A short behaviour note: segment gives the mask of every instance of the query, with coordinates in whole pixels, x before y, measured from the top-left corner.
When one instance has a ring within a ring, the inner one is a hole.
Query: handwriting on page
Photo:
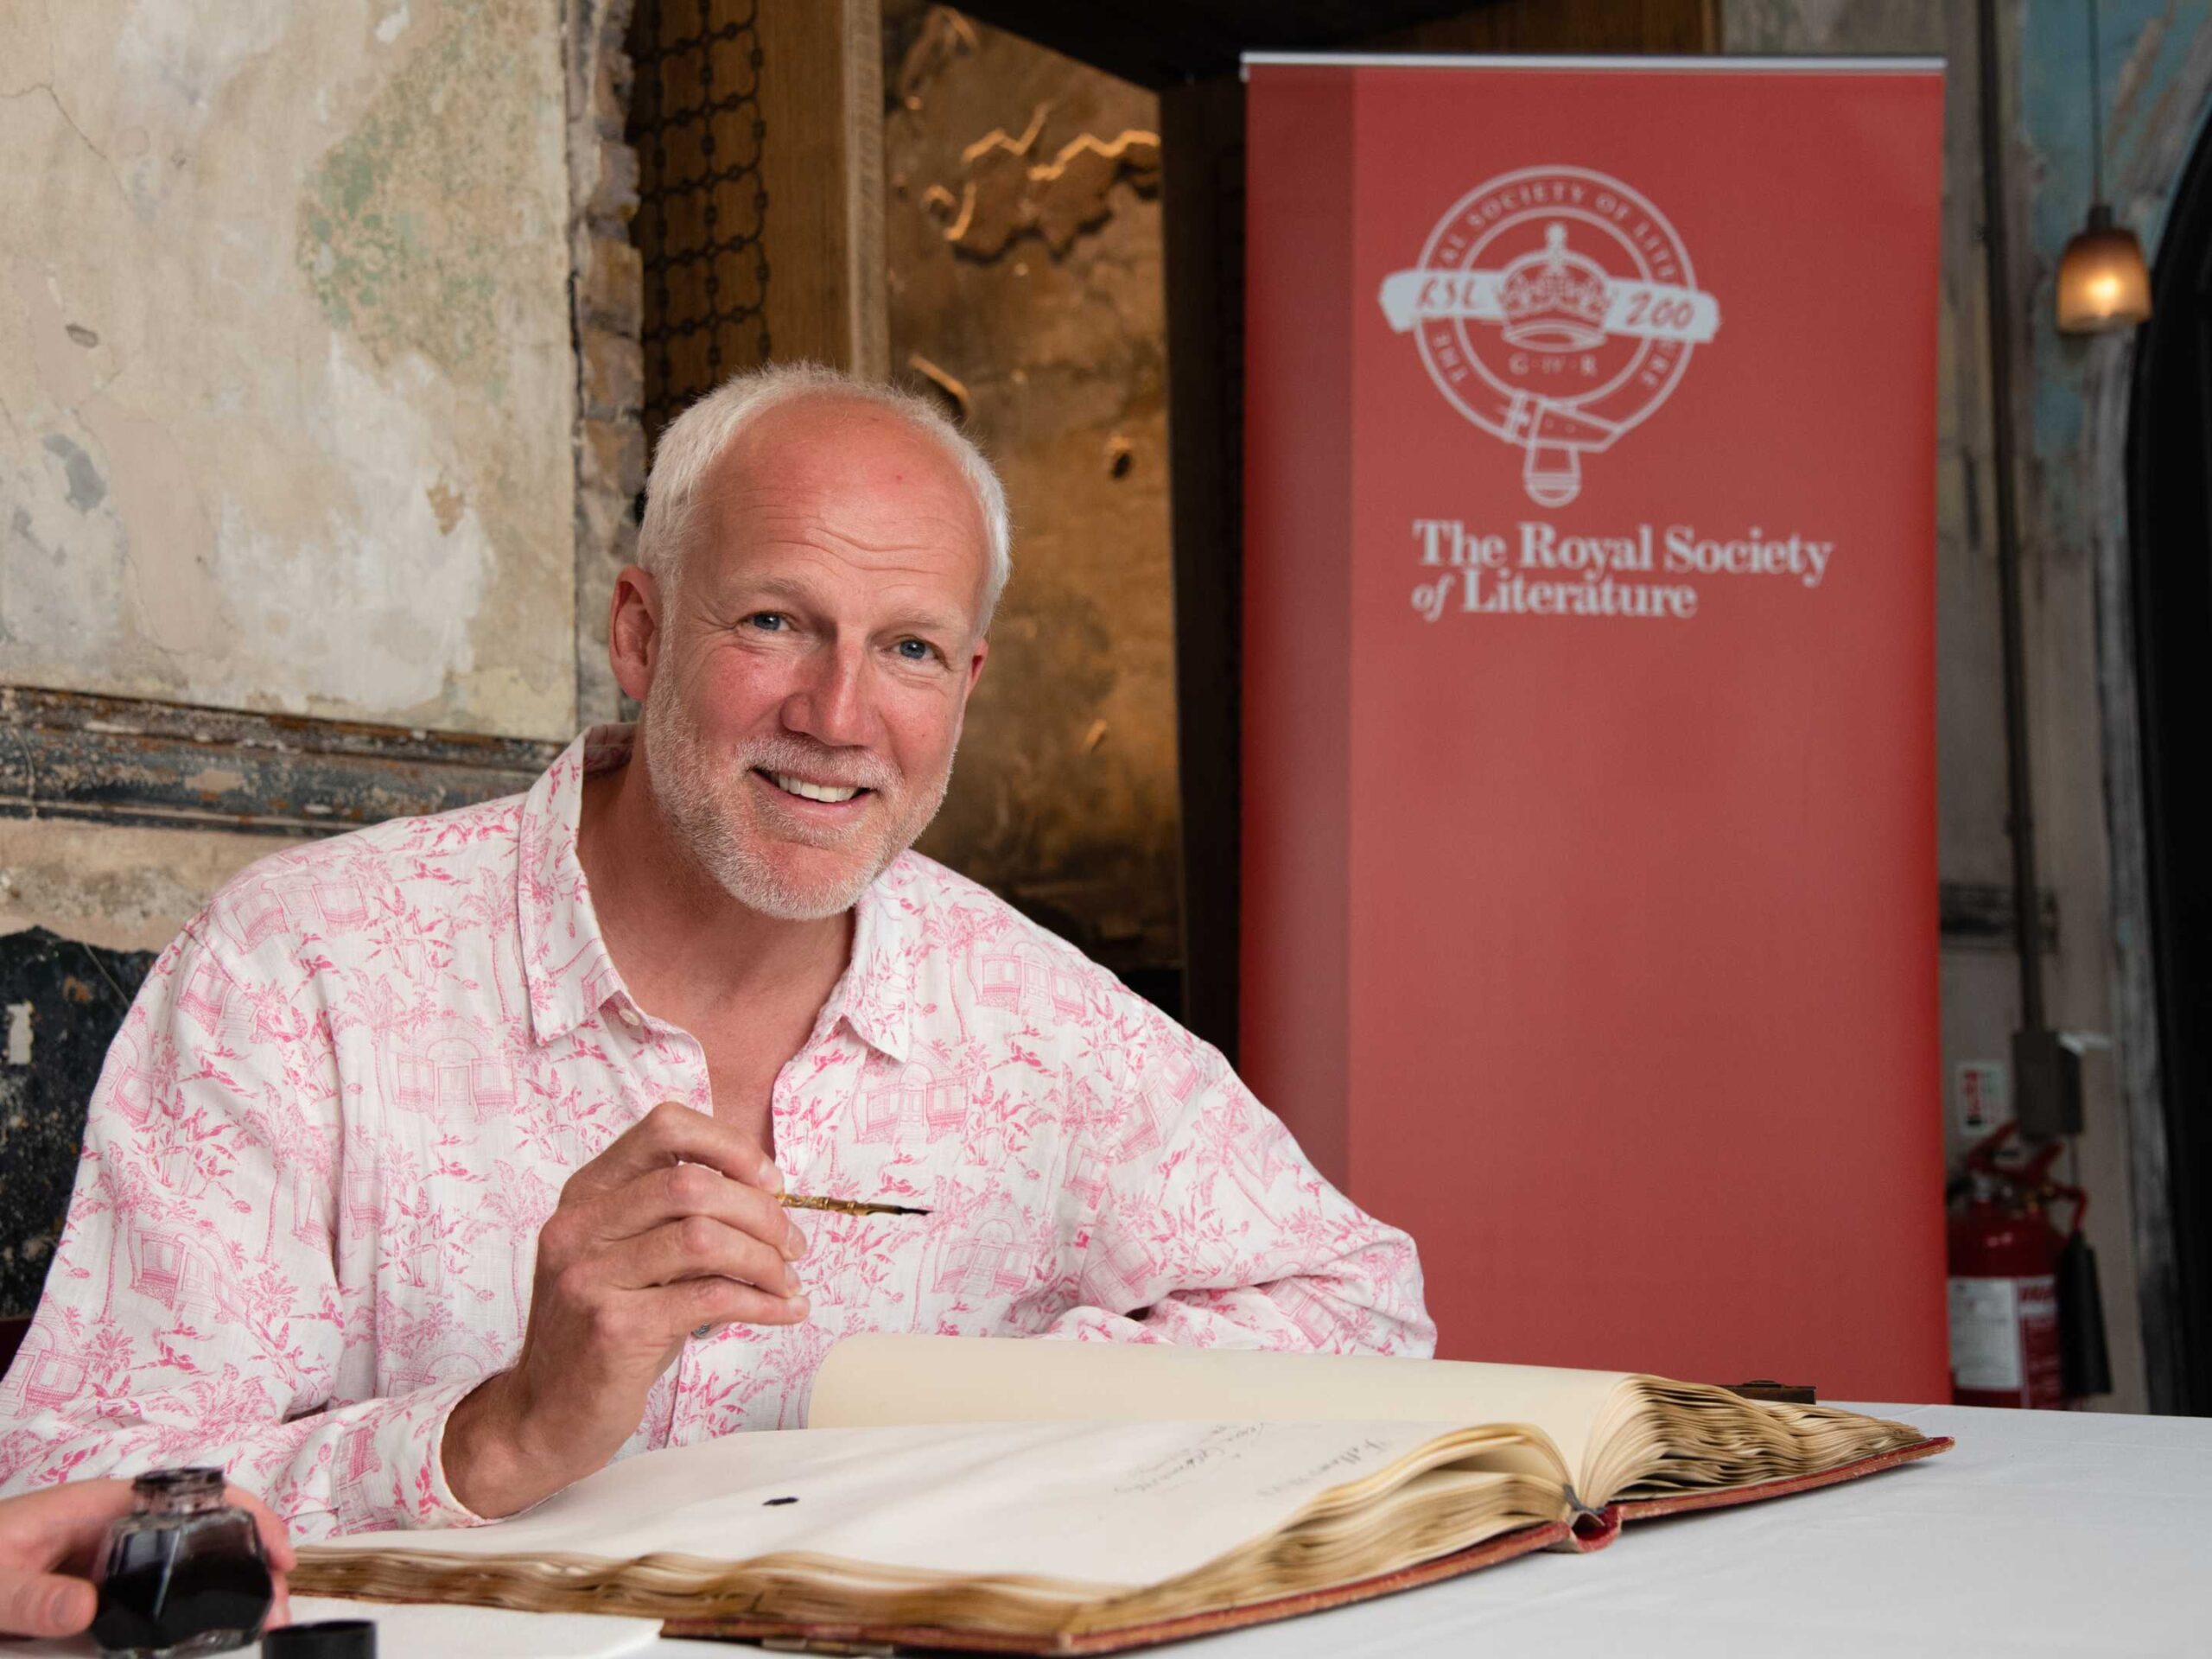
[[[1387,1462],[1395,1455],[1392,1446],[1378,1438],[1366,1437],[1290,1478],[1261,1487],[1259,1496],[1271,1497],[1307,1486],[1326,1476],[1338,1475],[1346,1479],[1353,1478],[1379,1463]]]
[[[1115,1491],[1126,1494],[1144,1494],[1173,1487],[1187,1480],[1198,1471],[1239,1459],[1243,1446],[1265,1433],[1267,1426],[1262,1422],[1213,1425],[1206,1429],[1194,1443],[1178,1448],[1141,1466],[1128,1479],[1116,1484]]]
[[[1176,1489],[1205,1471],[1210,1479],[1217,1478],[1221,1471],[1245,1460],[1246,1452],[1269,1438],[1279,1426],[1258,1422],[1209,1425],[1194,1440],[1141,1466],[1114,1488],[1118,1494],[1141,1495]],[[1255,1489],[1256,1497],[1272,1497],[1308,1488],[1332,1473],[1350,1478],[1403,1450],[1370,1434],[1338,1446],[1318,1460]]]

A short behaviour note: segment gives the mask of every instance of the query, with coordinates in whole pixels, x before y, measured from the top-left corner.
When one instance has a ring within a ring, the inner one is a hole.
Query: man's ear
[[[610,604],[608,631],[610,666],[622,691],[640,706],[646,702],[652,678],[661,658],[664,639],[660,594],[655,577],[639,565],[626,565],[617,576]]]
[[[979,638],[976,642],[968,671],[964,696],[971,695],[982,674],[988,652],[988,638]]]

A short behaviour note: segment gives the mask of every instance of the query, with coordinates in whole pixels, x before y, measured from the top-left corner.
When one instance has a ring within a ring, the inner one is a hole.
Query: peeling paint
[[[106,482],[88,454],[66,436],[54,433],[45,437],[42,447],[62,461],[68,486],[67,502],[79,512],[88,512],[98,506],[107,496]]]
[[[449,536],[461,519],[467,505],[466,495],[441,480],[427,486],[425,494],[442,534]]]
[[[50,820],[0,820],[0,937],[35,926],[49,927],[102,946],[150,951],[163,948],[226,879],[273,849],[270,837],[210,831],[165,830]]]
[[[248,781],[245,774],[234,768],[207,767],[182,779],[183,789],[209,796],[217,796],[244,790]]]
[[[906,367],[944,399],[949,414],[957,423],[965,423],[971,411],[971,400],[966,385],[920,352],[911,352],[906,358]]]
[[[1154,131],[1127,129],[1110,140],[1082,132],[1065,143],[1049,162],[1032,165],[1029,160],[1046,122],[1050,106],[1039,104],[1020,138],[996,128],[967,146],[961,157],[967,175],[957,197],[943,185],[931,185],[924,194],[924,204],[949,216],[944,238],[966,255],[985,259],[997,257],[1013,241],[1029,233],[1041,238],[1056,256],[1065,253],[1080,232],[1098,227],[1113,212],[1112,186],[1125,181],[1141,197],[1156,196],[1160,181],[1159,137]]]
[[[914,39],[903,55],[893,83],[899,102],[907,111],[917,112],[923,108],[923,95],[928,85],[959,58],[973,55],[980,44],[975,24],[957,10],[945,5],[930,7]]]
[[[454,374],[471,373],[494,346],[499,299],[512,291],[506,238],[508,171],[488,157],[480,136],[508,121],[527,124],[527,76],[518,73],[515,46],[543,10],[528,0],[456,0],[446,5],[436,36],[417,46],[343,140],[331,149],[310,178],[301,206],[296,257],[332,324],[363,340],[380,364],[412,349]],[[396,41],[409,16],[404,7],[378,29],[378,38]]]
[[[308,9],[281,0],[74,0],[65,7],[0,3],[0,58],[48,67],[41,83],[0,102],[0,223],[23,228],[0,246],[0,682],[543,739],[571,734],[576,704],[576,372],[571,329],[563,0],[359,0]]]

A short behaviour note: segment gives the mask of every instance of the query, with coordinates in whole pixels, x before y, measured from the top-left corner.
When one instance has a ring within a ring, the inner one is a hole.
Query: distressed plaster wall
[[[937,391],[1001,467],[1016,522],[1015,573],[993,631],[991,659],[971,708],[952,793],[922,847],[1004,894],[1116,968],[1170,995],[1147,976],[1179,963],[1178,830],[1157,100],[1138,88],[950,10],[893,0],[885,7],[886,180],[891,354],[893,373]]]
[[[639,525],[633,505],[645,481],[647,454],[642,421],[645,376],[640,342],[643,296],[641,262],[630,230],[639,206],[639,159],[626,137],[634,84],[633,66],[625,49],[633,0],[563,0],[568,55],[569,146],[576,383],[575,537],[575,722],[579,727],[620,717],[621,697],[608,660],[608,610],[618,571],[635,558]]]
[[[626,242],[635,181],[623,135],[622,0],[0,0],[0,685],[380,723],[422,765],[346,761],[378,744],[209,722],[206,763],[149,790],[186,817],[272,819],[363,795],[430,786],[499,793],[513,771],[485,737],[566,739],[579,715],[612,712],[603,668],[580,663],[578,608],[597,604],[632,540],[628,509],[639,480],[636,262]],[[9,1034],[0,1068],[0,1315],[23,1314],[35,1296],[103,1049],[144,966],[219,887],[284,837],[41,816],[60,779],[51,732],[35,744],[11,696],[12,773],[0,830],[0,963]],[[436,731],[476,734],[446,744],[496,764],[439,785]],[[113,766],[116,742],[104,739],[67,770]],[[143,728],[123,702],[105,732]]]
[[[2021,335],[2014,361],[2031,757],[2041,877],[2057,902],[2058,938],[2044,965],[2051,1020],[2060,1028],[2114,1037],[2115,1047],[2090,1054],[2078,1175],[2094,1198],[2088,1230],[2101,1260],[2116,1386],[2101,1405],[2139,1411],[2148,1403],[2135,1223],[2144,1152],[2137,1126],[2157,1116],[2155,1056],[2143,945],[2131,662],[2125,621],[2124,403],[2130,365],[2125,340],[2062,339],[2054,327],[2051,278],[2065,241],[2082,223],[2089,189],[2087,56],[2082,0],[2012,0],[1999,8],[2005,153],[2000,157],[2014,250],[2009,286]],[[1926,7],[1901,0],[1724,0],[1724,41],[1731,52],[1941,52],[1948,60],[1942,434],[1939,448],[1939,725],[1942,871],[1946,880],[1998,883],[2010,879],[2000,653],[1993,532],[1974,5],[1967,0]],[[2212,74],[2212,32],[2202,0],[2100,0],[2109,177],[2120,216],[2143,232],[2149,247],[2198,128]],[[1951,944],[1945,949],[1943,1029],[1948,1082],[1961,1061],[2002,1059],[2020,1014],[2012,953]],[[1946,1102],[1947,1135],[1955,1156],[1961,1147],[1953,1100]]]
[[[556,737],[571,729],[577,700],[569,163],[561,0],[16,0],[0,12],[0,681],[480,732]]]
[[[63,819],[0,820],[0,936],[41,925],[66,938],[119,950],[157,950],[168,944],[213,893],[245,866],[291,843],[267,836],[88,824]]]
[[[2127,537],[2126,454],[2134,337],[2062,338],[2054,328],[2053,279],[2063,244],[2080,226],[2090,188],[2090,98],[2084,10],[2045,0],[2023,0],[2016,15],[2006,168],[2019,231],[2013,287],[2026,295],[2031,378],[2022,409],[2024,537],[2030,556],[2030,651],[2057,707],[2035,721],[2039,818],[2057,855],[2101,874],[2104,927],[2097,960],[2078,957],[2061,965],[2060,995],[2101,1011],[2118,1046],[2101,1079],[2113,1106],[2084,1141],[2084,1165],[2115,1189],[2133,1173],[2139,1223],[2137,1258],[2151,1317],[2159,1318],[2171,1295],[2171,1240],[2164,1221],[2166,1171],[2150,940]],[[2101,0],[2094,9],[2101,48],[2107,194],[2155,262],[2167,209],[2212,107],[2212,10],[2201,0]],[[2153,1325],[2145,1354],[2153,1402],[2178,1391],[2174,1341]]]

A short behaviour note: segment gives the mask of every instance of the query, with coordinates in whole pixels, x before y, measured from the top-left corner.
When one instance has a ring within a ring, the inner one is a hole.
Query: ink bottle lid
[[[155,1471],[133,1481],[133,1510],[111,1524],[99,1576],[99,1605],[90,1633],[100,1653],[111,1659],[183,1659],[244,1649],[258,1637],[274,1592],[254,1516],[225,1501],[225,1471],[213,1467]]]
[[[344,1619],[314,1622],[269,1631],[262,1637],[262,1659],[377,1659],[376,1625],[367,1619]]]

